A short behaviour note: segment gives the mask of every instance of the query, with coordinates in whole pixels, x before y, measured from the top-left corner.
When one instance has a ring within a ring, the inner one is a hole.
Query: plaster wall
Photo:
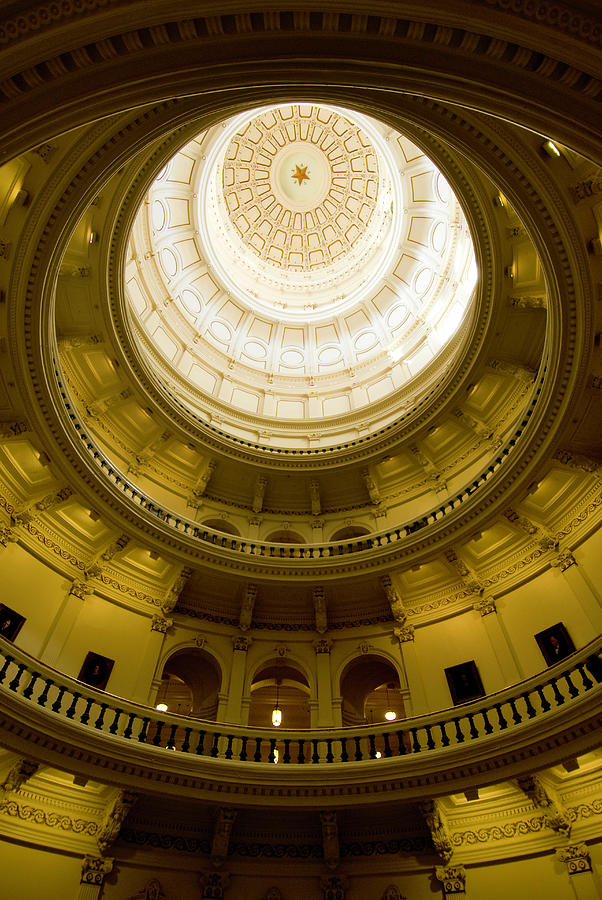
[[[466,898],[476,900],[531,900],[536,889],[548,900],[574,900],[576,893],[565,866],[550,853],[466,867]],[[2,869],[0,900],[66,900],[77,897],[81,862],[78,857],[3,840],[0,844],[0,865]],[[156,860],[136,859],[137,853],[126,848],[112,848],[116,863],[112,873],[106,878],[99,900],[125,900],[138,896],[150,879],[157,877],[168,900],[200,900],[199,875],[212,869],[197,860],[169,856],[160,850],[155,852]],[[226,900],[263,900],[270,887],[278,886],[284,900],[322,900],[320,879],[331,874],[322,865],[301,860],[294,863],[266,859],[252,862],[230,861],[224,870],[230,872],[230,884],[225,894]],[[443,900],[442,886],[434,876],[434,864],[412,871],[396,856],[370,860],[363,858],[340,867],[336,874],[347,878],[347,900],[379,900],[389,885],[396,883],[403,897],[413,900]],[[571,877],[595,886],[600,883],[598,874],[585,873]],[[598,845],[591,846],[592,862],[600,856]]]
[[[76,897],[81,873],[81,858],[40,848],[33,847],[2,839],[0,843],[0,900],[69,900]]]
[[[0,601],[26,618],[17,639],[18,645],[27,652],[38,657],[43,649],[46,637],[66,597],[67,592],[65,579],[51,570],[47,565],[39,561],[28,552],[16,544],[9,544],[0,555]]]
[[[146,646],[150,627],[148,618],[139,615],[116,605],[108,605],[105,600],[95,595],[90,595],[83,601],[77,601],[80,605],[76,622],[56,660],[53,665],[73,677],[77,676],[89,650],[115,660],[115,664],[110,676],[107,689],[110,693],[130,698],[134,693],[136,678],[141,661],[140,651]]]
[[[549,569],[536,578],[502,598],[497,604],[499,616],[506,630],[510,641],[527,677],[545,668],[545,661],[533,635],[559,622],[564,623],[577,649],[598,636],[567,581],[566,574],[557,569]]]

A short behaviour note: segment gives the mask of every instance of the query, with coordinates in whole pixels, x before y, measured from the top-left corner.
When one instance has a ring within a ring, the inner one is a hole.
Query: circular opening
[[[236,438],[294,449],[334,444],[376,431],[397,418],[401,407],[410,408],[439,380],[463,345],[477,274],[471,236],[460,204],[441,172],[421,149],[389,126],[352,110],[315,103],[289,103],[249,110],[208,129],[179,150],[153,183],[135,219],[125,274],[125,292],[131,324],[150,376],[199,419]]]

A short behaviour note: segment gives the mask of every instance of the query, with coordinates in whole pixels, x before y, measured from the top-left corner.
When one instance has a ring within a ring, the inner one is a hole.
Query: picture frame
[[[449,689],[454,706],[469,702],[480,697],[485,696],[485,692],[478,669],[474,660],[473,660],[444,669]]]
[[[98,690],[104,691],[108,682],[115,661],[109,658],[89,650],[86,656],[78,676],[78,680]]]
[[[0,637],[11,642],[14,641],[26,620],[26,618],[5,604],[0,603]]]
[[[561,621],[551,626],[534,635],[535,639],[547,665],[550,666],[565,658],[575,651],[575,646],[565,626]]]

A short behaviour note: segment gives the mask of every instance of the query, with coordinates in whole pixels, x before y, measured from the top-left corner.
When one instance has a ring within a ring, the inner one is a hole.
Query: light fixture
[[[551,157],[556,157],[556,158],[561,156],[561,151],[553,141],[548,140],[543,143],[542,148],[543,152],[547,155]]]
[[[158,703],[155,707],[157,711],[161,712],[165,712],[169,709],[167,704],[162,702],[163,703]]]
[[[396,712],[391,709],[389,698],[389,687],[387,684],[386,691],[386,702],[387,710],[385,713],[385,719],[388,721],[394,721],[396,718]]]
[[[279,760],[279,753],[278,749],[274,749],[273,756],[274,757],[273,760],[274,764],[278,764]]]
[[[93,231],[90,231],[88,237],[88,243],[91,245],[97,242],[98,238],[98,233]]]
[[[277,679],[276,684],[276,700],[274,708],[272,711],[272,725],[275,727],[280,727],[282,720],[282,712],[279,706],[279,693],[280,679]]]
[[[375,756],[376,759],[380,759],[382,756],[381,752],[380,751],[376,751]]]

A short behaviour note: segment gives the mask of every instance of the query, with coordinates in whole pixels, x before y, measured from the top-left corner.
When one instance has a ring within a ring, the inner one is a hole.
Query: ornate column
[[[246,672],[247,651],[252,642],[252,638],[242,635],[233,637],[233,651],[228,692],[228,697],[224,715],[226,722],[237,724],[245,724],[248,717],[248,707],[243,718],[243,697]]]
[[[201,895],[201,900],[222,900],[229,885],[230,881],[230,875],[226,872],[221,872],[213,871],[207,873],[201,874],[200,879]]]
[[[568,551],[559,553],[552,561],[551,565],[560,571],[584,613],[593,625],[596,634],[602,633],[602,598],[596,587],[589,579],[583,570],[578,564],[572,553]]]
[[[311,727],[333,727],[333,702],[330,663],[330,653],[332,646],[332,642],[326,639],[321,639],[313,643],[316,656],[317,707],[315,711],[315,722],[313,713]],[[314,713],[314,707],[311,712]]]
[[[321,887],[323,898],[323,900],[346,900],[347,878],[343,876],[329,876],[321,879]]]
[[[586,844],[570,844],[556,851],[556,856],[559,861],[566,864],[570,882],[577,900],[600,900],[602,892],[599,882],[593,873],[589,851]]]
[[[155,697],[161,680],[161,672],[156,672],[157,664],[160,658],[163,645],[167,631],[173,626],[173,619],[157,614],[152,616],[150,624],[150,630],[145,647],[141,654],[138,674],[135,685],[132,699],[143,704],[154,705]]]
[[[442,883],[445,898],[452,896],[457,897],[465,894],[465,887],[466,873],[463,866],[438,866],[435,871],[436,878]]]
[[[506,684],[513,684],[523,679],[525,676],[519,662],[515,657],[505,632],[498,617],[496,604],[494,599],[490,597],[483,597],[473,602],[473,609],[480,614],[482,621],[494,655],[498,662]]]
[[[79,890],[76,896],[76,900],[97,900],[100,896],[105,877],[112,871],[114,860],[89,855],[84,858],[82,865]]]
[[[86,597],[94,593],[87,581],[75,579],[72,583],[67,595],[48,630],[46,638],[39,650],[39,655],[48,665],[55,666],[83,608]]]
[[[312,528],[312,543],[321,543],[324,538],[324,521],[319,518],[312,518],[311,526]]]
[[[414,641],[414,626],[410,624],[405,624],[394,628],[394,634],[400,645],[400,653],[410,696],[411,709],[407,712],[412,715],[418,715],[428,712],[427,698],[418,662]]]

